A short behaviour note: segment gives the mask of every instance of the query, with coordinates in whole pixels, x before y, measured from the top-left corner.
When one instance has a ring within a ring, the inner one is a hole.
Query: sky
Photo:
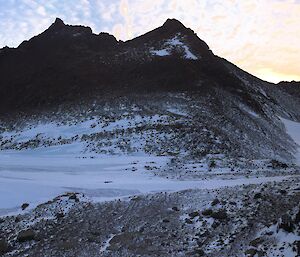
[[[102,31],[111,33],[118,39],[127,40],[147,32],[163,24],[167,18],[175,18],[179,20],[186,26],[194,30],[200,38],[206,42],[214,53],[232,62],[241,68],[265,80],[277,83],[282,80],[300,80],[300,0],[0,0],[0,47],[8,46],[14,47],[47,29],[54,21],[56,17],[60,17],[67,24],[85,25],[91,27],[96,34]]]

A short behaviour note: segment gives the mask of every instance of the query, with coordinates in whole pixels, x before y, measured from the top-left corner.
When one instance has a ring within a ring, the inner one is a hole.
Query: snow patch
[[[177,34],[175,37],[166,41],[163,46],[166,48],[164,48],[159,50],[151,49],[150,52],[152,55],[163,56],[167,56],[171,55],[172,50],[180,48],[179,49],[183,50],[184,54],[183,54],[185,59],[196,60],[200,59],[199,58],[191,52],[188,46],[183,43],[180,39],[180,34]]]
[[[244,105],[240,105],[240,108],[244,111],[256,118],[259,118],[259,115],[255,112],[251,110],[251,109]]]
[[[175,47],[182,47],[184,49],[185,53],[185,58],[187,59],[198,60],[198,58],[190,51],[189,47],[184,44],[179,38],[180,34],[178,35],[177,35],[173,38],[172,39],[167,41],[167,44]]]
[[[171,53],[166,49],[163,49],[159,50],[153,50],[149,51],[154,55],[161,56],[169,56]]]

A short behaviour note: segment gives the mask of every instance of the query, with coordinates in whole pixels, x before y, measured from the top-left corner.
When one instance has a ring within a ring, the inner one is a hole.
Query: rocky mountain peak
[[[62,19],[61,19],[57,17],[55,20],[54,24],[59,25],[65,25]]]
[[[187,29],[186,28],[181,22],[176,19],[167,19],[163,25],[162,27],[163,27],[169,30],[179,30],[179,31],[183,29]]]
[[[58,30],[65,27],[66,26],[62,19],[58,18],[56,18],[54,22],[49,28],[50,30],[50,28],[53,29]]]
[[[68,34],[78,36],[84,34],[92,34],[92,30],[90,27],[79,25],[66,25],[61,18],[56,18],[54,22],[46,31],[48,33],[53,34],[51,33],[58,34],[64,34],[64,35]]]

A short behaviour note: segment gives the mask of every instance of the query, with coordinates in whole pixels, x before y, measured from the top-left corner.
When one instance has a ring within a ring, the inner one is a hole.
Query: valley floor
[[[28,212],[15,216],[4,217],[0,220],[1,234],[0,249],[7,251],[6,256],[158,256],[300,256],[300,212],[299,208],[300,194],[300,179],[297,175],[278,181],[210,189],[192,189],[175,192],[165,192],[132,196],[118,200],[109,201],[101,203],[90,203],[83,194],[68,194],[62,195]]]
[[[299,222],[300,180],[298,168],[275,169],[264,165],[262,160],[260,171],[243,170],[233,171],[229,169],[215,168],[204,172],[197,163],[186,164],[179,173],[181,177],[168,177],[167,168],[172,166],[170,157],[141,155],[131,156],[111,156],[95,157],[82,155],[77,157],[68,146],[21,151],[2,151],[0,155],[1,162],[0,183],[1,218],[0,223],[0,252],[5,256],[159,256],[298,256],[300,249]],[[194,171],[182,176],[186,169]],[[164,176],[158,175],[165,170]]]
[[[76,143],[68,145],[44,147],[28,150],[4,150],[0,152],[0,255],[7,256],[144,256],[283,256],[300,256],[300,179],[299,168],[294,165],[284,166],[280,163],[263,160],[255,160],[244,167],[220,167],[216,156],[216,166],[210,167],[203,163],[189,160],[179,161],[169,156],[152,156],[144,154],[126,155],[105,155],[77,154]],[[282,120],[292,139],[299,144],[298,123]],[[294,154],[299,157],[299,152]]]
[[[76,156],[71,150],[74,145],[57,147],[39,148],[33,150],[15,151],[1,151],[0,156],[0,216],[25,213],[21,209],[22,204],[28,203],[30,209],[59,195],[69,192],[83,193],[91,202],[100,202],[123,198],[128,196],[160,192],[171,192],[192,189],[212,189],[270,182],[280,181],[298,174],[295,168],[276,169],[266,166],[261,160],[261,167],[253,170],[249,169],[240,169],[232,170],[228,168],[214,168],[209,170],[200,163],[186,163],[169,171],[173,167],[171,157],[142,155],[122,156],[109,156],[95,157],[87,155]]]

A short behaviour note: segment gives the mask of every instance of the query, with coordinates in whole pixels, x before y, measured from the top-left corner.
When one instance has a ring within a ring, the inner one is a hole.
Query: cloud
[[[168,18],[176,18],[182,21],[186,26],[190,27],[205,41],[215,53],[231,61],[247,71],[263,78],[273,77],[273,81],[293,77],[297,78],[300,73],[300,67],[297,59],[300,55],[300,0],[275,0],[261,1],[245,0],[241,1],[233,0],[139,0],[80,0],[76,1],[70,0],[0,0],[1,11],[0,16],[0,47],[7,45],[16,46],[21,43],[24,39],[28,39],[46,29],[54,21],[55,17],[61,17],[66,23],[90,26],[97,33],[104,31],[112,33],[119,39],[126,40],[142,34],[159,26]]]

